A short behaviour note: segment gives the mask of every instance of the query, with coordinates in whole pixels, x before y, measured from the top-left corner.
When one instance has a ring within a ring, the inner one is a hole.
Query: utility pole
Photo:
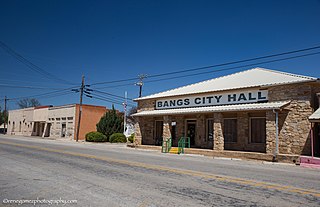
[[[127,111],[127,91],[125,91],[125,100],[123,104],[124,106],[124,133],[123,131],[124,135],[126,131],[126,125]],[[127,137],[127,141],[128,143],[128,139]]]
[[[77,143],[79,139],[80,126],[82,111],[82,106],[83,92],[85,87],[84,83],[84,79],[85,79],[84,75],[82,75],[82,81],[80,91],[80,98],[79,111],[79,115],[77,129],[76,139]]]
[[[137,77],[139,77],[139,82],[136,83],[137,86],[139,86],[139,99],[142,95],[142,89],[143,83],[143,79],[147,77],[147,75],[145,74],[141,74]]]
[[[4,134],[6,134],[6,123],[7,119],[6,121],[7,113],[7,100],[8,100],[6,96],[5,95],[4,102],[4,112],[3,110],[4,114],[3,112],[4,120]]]

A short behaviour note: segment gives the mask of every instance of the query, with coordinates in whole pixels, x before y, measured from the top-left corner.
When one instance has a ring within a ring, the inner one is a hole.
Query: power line
[[[119,102],[111,101],[109,99],[94,97],[96,96],[91,96],[93,97],[89,97],[91,98],[105,101],[110,103],[119,105],[123,106],[123,103]],[[136,107],[133,105],[129,105],[127,106]]]
[[[71,89],[73,89],[76,87],[70,87],[68,88],[63,89],[50,92],[38,94],[27,96],[22,97],[8,98],[8,100],[17,100],[27,98],[33,98],[38,97],[36,98],[40,97],[40,98],[44,96],[44,97],[48,95],[52,95],[59,94],[61,92],[65,92],[69,91],[70,93]],[[4,99],[0,99],[1,102]]]
[[[256,63],[239,66],[232,67],[216,70],[212,71],[208,71],[204,72],[196,73],[185,75],[177,76],[166,78],[159,79],[147,81],[144,82],[146,83],[158,82],[161,81],[168,80],[180,78],[187,77],[204,74],[209,74],[209,73],[225,71],[230,70],[236,69],[244,67],[256,66],[262,64],[271,63],[281,61],[298,58],[303,57],[320,54],[320,52],[315,52],[317,53],[311,53],[303,55],[296,56],[285,58],[274,60],[267,61]]]
[[[36,99],[45,99],[49,98],[58,97],[71,94],[75,93],[73,92],[64,92],[62,93],[56,94],[45,96],[38,98]]]
[[[275,54],[264,56],[235,61],[224,63],[207,66],[194,68],[179,70],[171,72],[158,74],[151,75],[147,76],[150,78],[176,74],[180,73],[184,73],[194,71],[207,69],[211,68],[224,66],[242,63],[247,62],[264,59],[271,58],[279,56],[287,55],[291,54],[304,52],[312,50],[315,50],[320,48],[320,46],[313,46],[315,47],[304,48],[302,49],[285,52]],[[125,82],[134,80],[138,80],[141,78],[139,77],[137,78],[132,78],[116,80],[113,81],[99,82],[91,84],[92,85],[111,84],[109,83]]]
[[[128,84],[121,84],[108,86],[93,88],[96,89],[100,89],[113,88],[127,86],[133,86],[136,84],[134,83],[130,83]]]
[[[266,61],[255,63],[244,65],[237,66],[226,68],[225,68],[214,70],[203,72],[196,73],[184,75],[182,75],[171,77],[159,79],[144,81],[144,83],[149,83],[162,81],[180,78],[188,77],[197,75],[213,73],[218,72],[231,70],[245,67],[256,66],[263,64],[278,62],[287,60],[305,57],[315,55],[320,54],[320,52],[314,52],[316,53],[311,53],[300,55],[294,56],[278,59]],[[102,87],[94,88],[96,89],[100,89],[113,88],[125,86],[131,86],[134,84],[132,83],[130,84],[124,84],[114,85]],[[153,76],[148,76],[151,77],[155,77]]]
[[[98,99],[102,100],[112,103],[120,105],[123,105],[123,102],[107,97],[102,96],[97,94],[84,94],[87,96],[85,97]],[[132,104],[126,104],[129,106],[134,107],[134,105]]]
[[[143,83],[143,79],[147,78],[147,75],[145,74],[140,74],[139,77],[139,82],[138,82],[134,85],[139,86],[139,99],[142,95],[142,88],[144,84]]]
[[[4,42],[0,41],[0,47],[2,48],[9,54],[20,62],[24,64],[30,69],[35,72],[40,74],[48,79],[50,79],[61,83],[75,85],[75,84],[63,79],[59,78],[56,76],[48,72],[36,65],[31,62],[15,51],[7,45]]]
[[[117,102],[117,103],[121,103],[122,104],[124,100],[119,100],[108,97],[103,96],[98,94],[90,94],[89,96],[93,96],[106,99],[110,101]],[[88,98],[88,95],[86,95],[87,96]]]
[[[49,90],[47,89],[54,90],[59,90],[63,88],[49,88],[45,87],[31,86],[26,86],[16,85],[4,84],[0,84],[0,87],[4,87],[17,88],[33,89],[44,89]]]
[[[95,92],[107,95],[119,98],[120,99],[125,99],[125,97],[120,96],[106,92],[101,91],[94,89],[90,89],[94,92]],[[127,96],[127,100],[133,101],[133,99],[132,98],[128,98]]]
[[[198,70],[202,70],[215,67],[218,67],[230,65],[247,62],[264,59],[280,56],[297,53],[303,52],[311,50],[319,49],[320,47],[320,46],[314,46],[316,47],[305,48],[303,49],[286,52],[270,55],[257,57],[255,58],[248,59],[236,61],[219,64],[208,66],[183,70],[166,73],[159,74],[153,75],[148,76],[151,77],[158,77],[162,76],[175,74],[187,72]]]

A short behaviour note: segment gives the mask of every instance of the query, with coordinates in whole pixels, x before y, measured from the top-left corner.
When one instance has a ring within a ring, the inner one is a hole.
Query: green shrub
[[[132,134],[128,137],[128,141],[132,143],[134,142],[134,133]]]
[[[85,135],[86,141],[91,142],[106,142],[108,141],[107,137],[103,134],[99,132],[90,132]]]
[[[111,135],[115,133],[119,133],[123,131],[123,114],[116,111],[113,105],[112,108],[112,109],[107,111],[103,117],[101,117],[100,121],[96,124],[97,130],[97,131],[102,133],[108,137],[106,138],[110,138]]]
[[[124,143],[126,142],[126,138],[124,134],[120,133],[115,133],[111,135],[109,139],[110,142],[113,143]]]

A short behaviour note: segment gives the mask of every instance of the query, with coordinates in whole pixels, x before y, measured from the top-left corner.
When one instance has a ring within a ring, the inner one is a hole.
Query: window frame
[[[224,143],[230,144],[237,143],[238,143],[238,118],[236,117],[229,117],[231,118],[227,117],[229,118],[223,118],[223,131]],[[226,142],[225,135],[224,137],[225,125],[225,120],[236,120],[236,141]]]
[[[266,117],[260,116],[252,116],[254,117],[249,117],[249,138],[248,143],[251,144],[266,144],[267,133],[266,124]],[[265,119],[265,142],[252,142],[252,119]]]
[[[208,128],[209,121],[212,121],[213,126],[212,127],[212,142],[214,139],[214,118],[207,118],[206,121],[206,140],[204,141],[208,142],[209,140],[209,131],[208,133],[209,126]]]
[[[157,133],[157,122],[162,122],[162,133],[161,137],[163,138],[163,127],[164,123],[163,119],[155,119],[154,122],[153,139],[154,141],[158,138],[156,137]]]

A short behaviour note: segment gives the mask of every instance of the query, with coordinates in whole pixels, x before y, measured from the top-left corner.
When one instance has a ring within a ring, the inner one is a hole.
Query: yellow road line
[[[93,159],[122,164],[134,167],[139,167],[152,170],[156,170],[185,175],[187,175],[209,179],[212,179],[225,182],[229,182],[239,184],[248,185],[254,187],[260,187],[264,188],[295,193],[305,195],[312,195],[316,197],[320,197],[320,192],[316,190],[312,189],[307,189],[299,188],[292,186],[288,186],[260,181],[256,181],[247,179],[225,176],[218,175],[190,170],[177,169],[155,165],[137,162],[116,159],[93,155],[74,152],[66,151],[64,150],[52,149],[44,147],[34,146],[23,144],[13,143],[4,141],[0,141],[0,144],[2,144],[32,149],[63,154]]]

